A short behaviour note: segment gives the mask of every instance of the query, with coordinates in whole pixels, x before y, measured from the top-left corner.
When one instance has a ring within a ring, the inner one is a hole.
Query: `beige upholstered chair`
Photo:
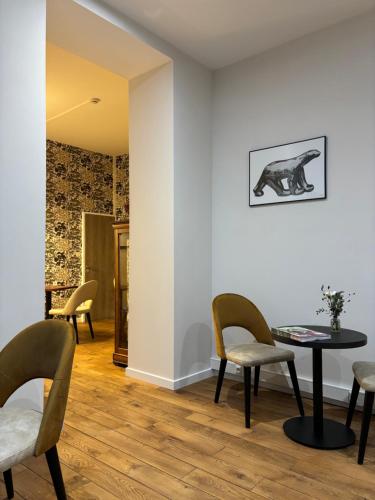
[[[254,304],[250,300],[240,295],[228,293],[215,297],[212,304],[212,308],[217,354],[221,359],[216,391],[214,402],[218,404],[226,366],[228,360],[242,367],[244,372],[245,410],[245,427],[250,428],[250,404],[251,382],[251,367],[255,367],[254,395],[258,393],[259,378],[261,365],[279,362],[287,362],[300,414],[304,415],[303,403],[300,395],[299,386],[294,363],[294,352],[292,351],[275,347],[269,328],[263,316]],[[247,330],[255,337],[256,341],[244,344],[225,347],[223,337],[223,330],[228,327],[241,327]]]
[[[94,334],[92,324],[90,312],[92,305],[97,293],[98,283],[96,280],[92,280],[83,284],[75,290],[63,308],[59,308],[51,309],[48,313],[52,316],[65,316],[68,322],[72,316],[75,331],[77,344],[79,343],[78,330],[76,316],[80,314],[85,314],[90,328],[91,337],[94,338]]]
[[[13,498],[13,485],[11,468],[31,456],[38,456],[45,453],[58,500],[65,500],[66,496],[56,447],[63,423],[68,394],[75,347],[74,331],[71,325],[63,321],[55,320],[45,320],[32,325],[22,331],[8,343],[0,353],[0,471],[3,472],[8,498]],[[3,407],[7,400],[20,386],[33,379],[47,378],[53,381],[43,413],[34,410],[12,407]]]
[[[363,464],[365,453],[374,400],[375,388],[375,362],[354,362],[352,367],[354,375],[354,379],[348,413],[347,417],[346,426],[350,427],[356,404],[360,387],[365,391],[365,395],[362,419],[362,423],[357,464]]]

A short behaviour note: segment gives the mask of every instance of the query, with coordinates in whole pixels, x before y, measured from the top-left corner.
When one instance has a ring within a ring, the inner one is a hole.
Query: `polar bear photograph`
[[[311,199],[325,198],[325,150],[326,136],[259,150],[250,151],[250,206]],[[310,149],[306,149],[308,145],[316,146]],[[294,151],[300,154],[291,155]]]

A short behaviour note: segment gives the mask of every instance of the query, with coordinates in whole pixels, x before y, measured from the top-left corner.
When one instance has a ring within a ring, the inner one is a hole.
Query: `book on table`
[[[310,342],[318,340],[323,340],[330,339],[331,335],[327,333],[320,332],[313,330],[301,327],[295,326],[289,326],[287,327],[281,327],[271,329],[278,335],[285,336],[293,340],[300,342]]]

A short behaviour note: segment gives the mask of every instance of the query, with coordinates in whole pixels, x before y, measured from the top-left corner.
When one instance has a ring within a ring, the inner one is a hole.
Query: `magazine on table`
[[[318,340],[323,340],[330,339],[331,335],[327,333],[320,332],[313,330],[301,327],[295,326],[285,327],[273,328],[273,331],[278,335],[285,336],[293,340],[300,342],[310,342]]]

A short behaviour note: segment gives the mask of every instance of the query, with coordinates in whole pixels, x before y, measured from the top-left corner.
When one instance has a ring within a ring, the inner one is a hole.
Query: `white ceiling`
[[[86,104],[52,120],[47,122],[47,138],[89,150],[112,155],[118,155],[128,152],[128,81],[121,77],[97,65],[47,42],[46,61],[46,108],[47,120],[94,97],[100,98],[101,102],[97,104]]]
[[[135,0],[101,0],[103,2],[136,21],[155,34],[167,41],[206,66],[214,69],[219,68],[264,51],[305,35],[324,28],[365,12],[375,7],[375,0]]]
[[[168,62],[169,58],[125,31],[98,16],[71,0],[47,0],[47,38],[49,42],[105,68],[126,78],[130,79]]]

